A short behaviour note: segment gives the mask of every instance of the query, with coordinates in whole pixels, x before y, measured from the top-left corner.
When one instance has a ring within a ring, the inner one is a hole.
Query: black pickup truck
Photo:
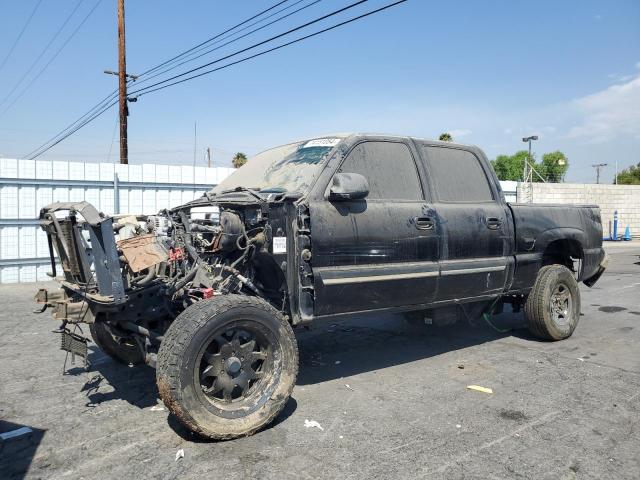
[[[348,314],[368,312],[403,312],[410,318],[440,325],[499,311],[505,303],[523,312],[531,333],[544,340],[560,340],[572,335],[580,316],[580,281],[592,287],[607,266],[598,206],[508,204],[484,153],[476,147],[397,136],[352,134],[321,137],[280,146],[260,153],[201,198],[155,215],[104,215],[87,203],[54,203],[41,210],[40,218],[49,240],[53,277],[62,269],[61,288],[55,291],[40,290],[35,298],[59,320],[63,349],[87,357],[87,339],[76,332],[77,323],[87,323],[95,344],[115,359],[128,364],[146,363],[156,367],[158,391],[167,407],[191,430],[209,438],[224,439],[252,434],[272,421],[285,405],[294,387],[298,369],[298,353],[293,327]]]

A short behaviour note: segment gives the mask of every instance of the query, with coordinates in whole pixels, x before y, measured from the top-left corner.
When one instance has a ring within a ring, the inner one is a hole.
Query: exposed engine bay
[[[64,274],[61,290],[56,292],[41,290],[36,299],[46,307],[54,307],[54,318],[62,322],[60,332],[68,330],[68,325],[87,323],[108,331],[116,342],[138,346],[145,362],[155,364],[155,353],[164,333],[173,319],[192,304],[215,295],[237,294],[261,297],[285,315],[289,314],[285,275],[276,260],[287,261],[284,252],[274,255],[272,246],[274,233],[286,242],[283,223],[278,218],[281,208],[275,208],[275,221],[269,221],[270,206],[264,201],[240,201],[236,203],[216,203],[204,197],[171,210],[164,210],[155,215],[126,215],[106,216],[87,203],[55,203],[41,209],[42,228],[47,232],[52,260],[52,277],[57,276],[54,250]]]

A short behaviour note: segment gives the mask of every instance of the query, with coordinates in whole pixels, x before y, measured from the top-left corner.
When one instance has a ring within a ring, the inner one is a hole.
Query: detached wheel
[[[166,332],[158,354],[156,376],[160,395],[168,409],[189,429],[205,437],[222,440],[251,435],[270,423],[285,406],[295,384],[298,368],[298,353],[296,340],[290,325],[277,310],[259,298],[236,295],[224,295],[199,302],[188,308],[177,317]]]
[[[561,340],[571,336],[578,323],[580,314],[580,292],[573,274],[567,267],[560,265],[550,265],[542,268],[539,272],[534,286],[527,299],[525,306],[525,314],[529,331],[537,337],[548,340]]]
[[[97,319],[95,322],[89,325],[90,332],[93,340],[99,348],[109,356],[119,362],[127,365],[131,364],[136,365],[144,363],[145,359],[138,345],[132,338],[122,337],[115,335],[104,321]]]

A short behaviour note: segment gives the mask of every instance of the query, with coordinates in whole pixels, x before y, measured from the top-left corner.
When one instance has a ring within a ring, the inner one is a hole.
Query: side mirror
[[[333,178],[329,193],[329,200],[334,201],[339,201],[358,200],[366,198],[369,193],[369,185],[367,180],[363,175],[355,173],[336,173]]]

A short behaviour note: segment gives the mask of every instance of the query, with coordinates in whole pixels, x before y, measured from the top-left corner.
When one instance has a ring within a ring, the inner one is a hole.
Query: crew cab
[[[260,153],[201,198],[155,215],[104,215],[85,202],[50,204],[41,210],[42,227],[49,237],[53,277],[61,266],[60,291],[38,291],[37,300],[59,320],[64,349],[86,357],[86,338],[72,330],[77,323],[88,323],[94,342],[114,359],[130,364],[146,363],[156,367],[158,391],[166,405],[188,428],[208,438],[225,439],[252,434],[272,421],[283,408],[294,387],[298,368],[298,353],[293,328],[346,315],[368,312],[402,312],[415,321],[442,324],[499,311],[505,303],[523,312],[530,331],[543,340],[560,340],[572,335],[580,317],[580,281],[592,287],[606,268],[600,213],[597,206],[508,204],[485,155],[478,147],[399,136],[354,134],[325,136],[291,143]]]

